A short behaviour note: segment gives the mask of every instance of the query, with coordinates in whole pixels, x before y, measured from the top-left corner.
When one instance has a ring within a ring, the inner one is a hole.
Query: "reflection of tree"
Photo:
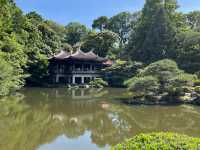
[[[0,149],[13,150],[26,149],[31,150],[35,150],[39,145],[51,142],[59,136],[64,134],[69,138],[76,138],[82,135],[87,131],[91,131],[91,136],[92,142],[97,144],[98,146],[103,147],[106,145],[114,145],[134,135],[142,132],[163,131],[167,130],[172,131],[195,135],[199,135],[200,127],[199,128],[200,120],[200,111],[198,107],[178,106],[174,107],[162,106],[149,106],[145,107],[141,106],[128,106],[117,103],[113,103],[105,99],[109,96],[114,97],[116,91],[111,91],[107,90],[107,95],[103,94],[103,96],[92,100],[72,100],[69,91],[53,89],[32,89],[32,93],[29,89],[24,92],[24,98],[13,97],[0,102]]]
[[[132,107],[134,106],[127,106],[121,107],[118,105],[114,106],[116,107],[112,107],[112,111],[115,112],[119,112],[118,114],[118,118],[120,118],[124,120],[127,120],[128,124],[131,126],[130,130],[131,136],[142,132],[164,131],[171,131],[184,133],[188,134],[199,135],[199,128],[198,124],[200,124],[200,112],[199,108],[192,107],[194,111],[188,111],[189,108],[186,109],[184,106],[178,106],[174,107],[170,106],[149,106],[145,107],[139,106]]]

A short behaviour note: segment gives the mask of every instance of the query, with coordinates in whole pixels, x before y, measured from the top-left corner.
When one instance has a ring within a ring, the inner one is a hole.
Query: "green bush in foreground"
[[[98,78],[94,79],[92,82],[91,80],[89,84],[94,87],[97,88],[102,88],[108,86],[108,83],[102,79],[101,78]]]
[[[110,150],[199,150],[200,148],[200,138],[194,138],[184,135],[172,133],[152,133],[150,134],[141,134],[133,138],[128,140],[121,144],[116,145],[116,146],[111,148]]]

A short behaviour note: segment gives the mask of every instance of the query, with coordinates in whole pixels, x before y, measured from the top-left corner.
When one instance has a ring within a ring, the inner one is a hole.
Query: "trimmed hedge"
[[[172,133],[166,133],[161,132],[161,133],[142,134],[136,136],[131,139],[128,140],[123,143],[119,144],[114,147],[113,147],[109,150],[200,150],[200,138],[195,138],[184,135]]]

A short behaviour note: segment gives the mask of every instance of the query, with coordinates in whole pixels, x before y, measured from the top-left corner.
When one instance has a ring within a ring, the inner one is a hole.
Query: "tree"
[[[47,20],[45,21],[44,21],[47,26],[51,28],[51,30],[53,30],[59,39],[60,41],[64,43],[63,40],[64,42],[64,37],[66,33],[65,27],[64,26],[57,23],[51,20]]]
[[[145,5],[142,11],[142,16],[138,25],[136,29],[133,33],[127,47],[127,50],[133,60],[140,61],[147,63],[147,64],[160,59],[173,56],[173,52],[174,44],[176,40],[176,33],[174,27],[174,25],[170,19],[168,12],[170,10],[166,10],[163,0],[147,0]]]
[[[41,15],[40,15],[36,12],[32,11],[34,12],[28,12],[30,13],[26,14],[26,16],[34,25],[38,25],[36,24],[43,22],[44,20]]]
[[[64,44],[62,44],[61,49],[67,52],[73,52],[74,51],[72,46],[70,44],[66,43]]]
[[[66,28],[66,32],[65,39],[64,39],[66,43],[68,43],[73,46],[75,44],[78,42],[80,42],[82,38],[83,38],[87,35],[88,31],[86,27],[86,26],[76,22],[71,22],[73,23],[69,23],[65,28]]]
[[[82,48],[84,51],[88,51],[92,50],[97,54],[102,57],[105,57],[115,49],[115,44],[118,40],[118,36],[117,34],[106,30],[99,33],[92,32],[84,39],[83,43]]]
[[[130,78],[134,76],[135,76],[139,69],[143,68],[143,64],[138,62],[124,61],[120,60],[116,60],[114,64],[111,66],[104,69],[103,68],[103,73],[104,73],[106,77],[105,79],[109,84],[109,86],[116,87],[124,87],[123,83]]]
[[[169,18],[173,20],[175,18],[173,18],[176,13],[176,9],[179,7],[178,4],[177,0],[164,0],[164,6],[168,14],[171,18]]]
[[[140,12],[137,12],[132,14],[128,12],[122,12],[114,16],[109,19],[108,29],[118,34],[120,38],[120,45],[121,49],[125,44],[127,44],[130,34],[133,29],[137,23],[140,16]]]
[[[4,96],[21,88],[23,84],[23,80],[22,76],[21,76],[18,74],[17,73],[12,66],[13,65],[11,65],[0,56],[0,61],[1,59],[0,64],[0,96]]]
[[[189,14],[186,14],[187,22],[191,29],[193,30],[197,29],[195,30],[200,29],[200,11],[192,11],[194,12],[190,12]]]
[[[130,88],[128,89],[136,94],[139,92],[141,97],[142,96],[146,97],[153,96],[162,96],[160,97],[166,96],[176,98],[184,95],[186,91],[191,90],[193,86],[194,82],[194,81],[197,77],[194,75],[188,74],[178,68],[177,63],[171,60],[165,59],[152,63],[143,69],[134,77],[125,82],[125,84]],[[143,90],[141,89],[144,88]]]
[[[136,97],[137,96],[145,96],[147,98],[150,96],[156,96],[158,93],[160,87],[160,83],[159,83],[158,79],[152,76],[146,76],[144,77],[138,77],[138,78],[136,77],[132,80],[131,81],[133,82],[129,83],[128,82],[125,84],[129,84],[128,90],[129,89],[130,91],[134,91]]]
[[[59,38],[56,34],[55,31],[52,30],[49,26],[44,23],[40,23],[38,26],[38,29],[41,34],[41,36],[43,44],[42,52],[47,56],[49,56],[53,55],[60,46],[61,42],[60,44]]]
[[[27,24],[25,28],[26,32],[28,32],[28,36],[26,37],[24,41],[25,41],[24,45],[25,45],[24,51],[25,53],[28,57],[27,67],[23,68],[27,74],[29,74],[28,78],[26,78],[26,84],[29,85],[41,85],[45,82],[46,82],[45,78],[46,78],[48,71],[48,57],[55,53],[55,52],[58,48],[60,43],[59,39],[55,32],[48,26],[42,18],[41,16],[34,12],[33,13],[27,14]]]
[[[109,20],[106,16],[102,16],[98,18],[93,21],[92,28],[95,29],[99,29],[100,31],[104,31],[102,30],[107,29]]]
[[[200,71],[200,32],[189,31],[187,32],[186,32],[179,34],[178,38],[177,59],[176,59],[180,67],[186,71],[190,73],[195,73],[199,71]]]

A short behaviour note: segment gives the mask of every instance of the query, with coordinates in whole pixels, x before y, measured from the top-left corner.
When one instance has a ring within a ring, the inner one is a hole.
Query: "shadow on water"
[[[183,106],[129,106],[115,102],[115,98],[120,97],[124,91],[123,89],[112,89],[96,90],[92,89],[82,90],[68,90],[63,88],[59,89],[28,88],[21,91],[21,95],[13,97],[8,97],[0,100],[0,149],[11,150],[32,150],[41,149],[42,145],[51,144],[57,149],[61,149],[53,142],[60,137],[61,140],[77,140],[79,145],[85,144],[85,139],[79,140],[85,137],[89,139],[87,145],[88,150],[94,145],[96,150],[105,149],[112,145],[116,144],[141,132],[170,131],[196,136],[200,136],[200,107],[181,105]],[[75,149],[72,144],[70,147],[65,147],[65,149]],[[45,150],[51,150],[48,146]]]

